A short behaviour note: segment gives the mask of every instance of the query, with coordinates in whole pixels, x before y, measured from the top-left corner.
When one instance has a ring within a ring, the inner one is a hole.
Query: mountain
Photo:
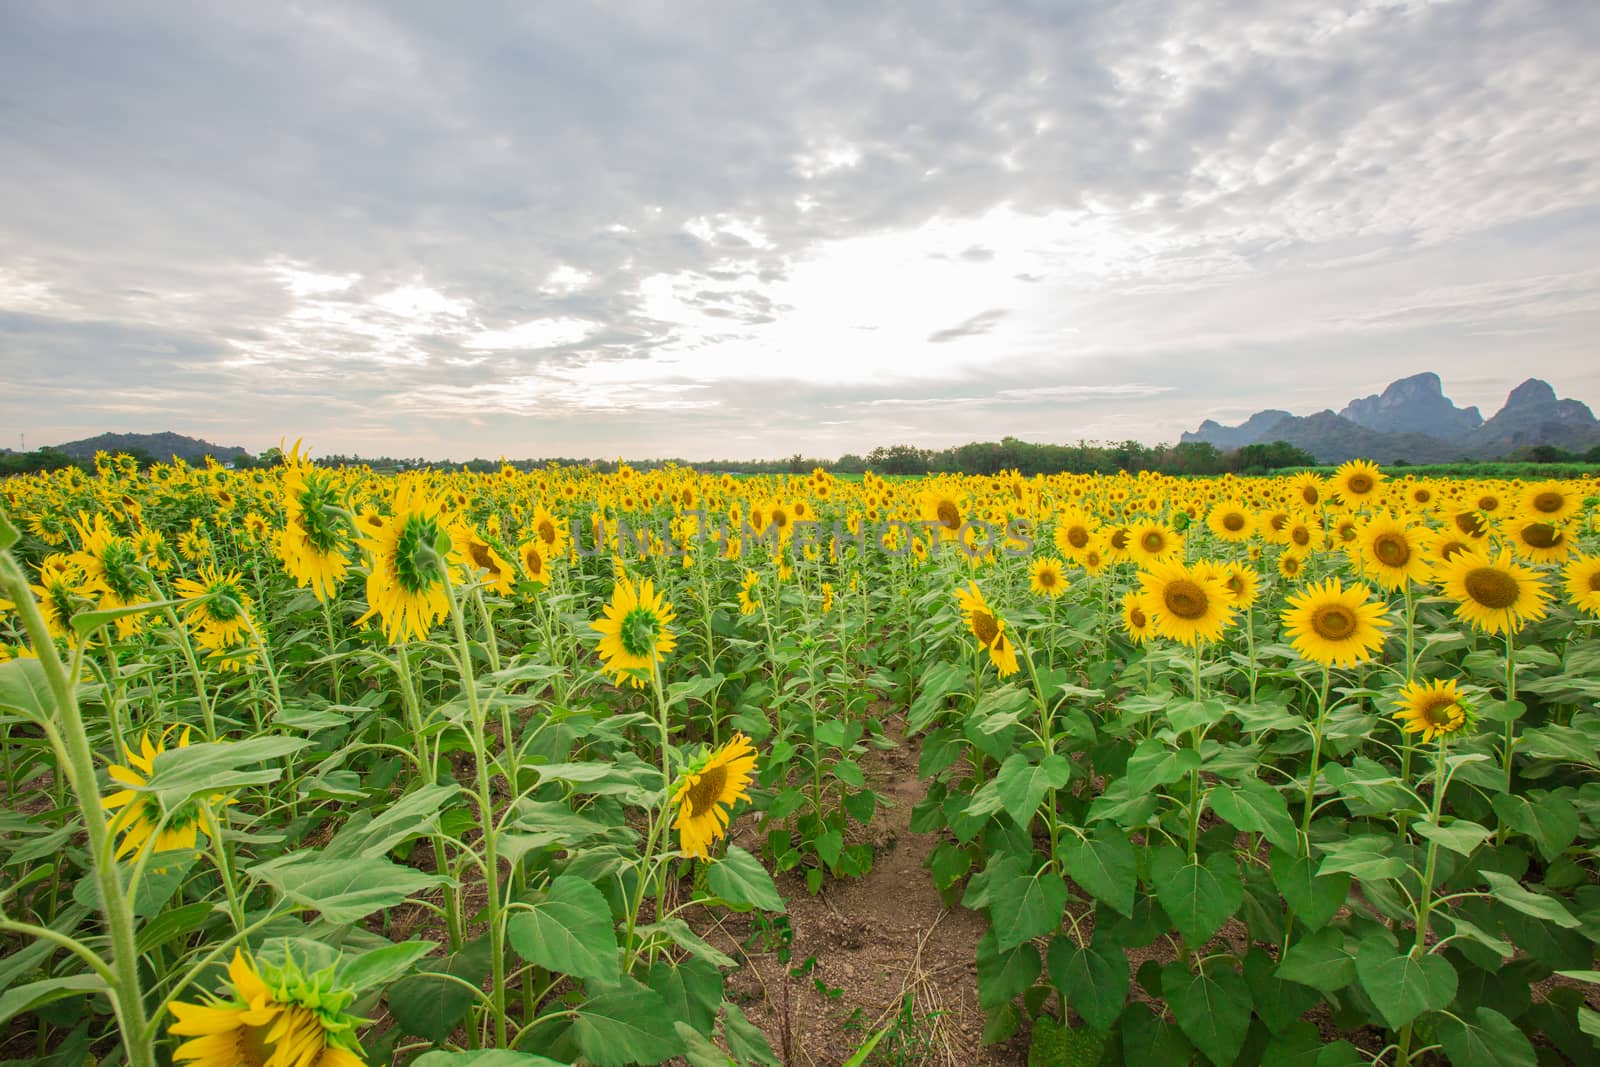
[[[1237,428],[1224,426],[1211,419],[1204,420],[1197,431],[1183,433],[1180,441],[1209,443],[1224,451],[1233,450],[1248,444],[1277,439],[1267,436],[1272,427],[1283,420],[1293,418],[1290,412],[1279,410],[1264,410],[1253,415]]]
[[[154,434],[122,434],[106,433],[93,437],[56,446],[59,450],[76,459],[89,460],[100,450],[113,455],[119,452],[137,453],[141,451],[160,462],[168,462],[175,456],[190,462],[199,462],[207,455],[215,456],[219,461],[225,461],[241,453],[248,454],[247,450],[238,446],[222,446],[168,431]]]
[[[1234,428],[1207,419],[1196,431],[1182,434],[1183,442],[1207,442],[1225,451],[1251,444],[1282,440],[1312,453],[1321,463],[1339,463],[1358,456],[1384,462],[1405,461],[1411,463],[1449,462],[1465,459],[1498,459],[1542,444],[1580,453],[1600,444],[1600,422],[1586,404],[1572,399],[1559,399],[1550,383],[1530,378],[1511,391],[1503,408],[1485,421],[1476,407],[1459,408],[1445,395],[1438,374],[1427,372],[1394,381],[1381,393],[1351,401],[1338,414],[1330,409],[1308,416],[1296,416],[1277,409],[1263,410]]]
[[[1558,399],[1553,388],[1543,380],[1530,378],[1511,391],[1503,408],[1468,437],[1475,452],[1497,455],[1540,445],[1551,445],[1571,451],[1582,451],[1600,442],[1600,423],[1587,405],[1573,399]]]
[[[1443,395],[1440,377],[1430,371],[1392,382],[1382,394],[1351,401],[1338,415],[1364,428],[1385,433],[1419,433],[1446,440],[1462,439],[1482,425],[1484,420],[1476,407],[1461,409]]]

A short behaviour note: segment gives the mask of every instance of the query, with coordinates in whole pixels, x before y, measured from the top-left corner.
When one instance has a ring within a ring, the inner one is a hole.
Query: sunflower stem
[[[493,987],[491,993],[493,1003],[496,1047],[506,1048],[507,1036],[504,927],[498,865],[497,830],[489,771],[485,716],[478,698],[471,658],[471,647],[466,632],[462,608],[452,584],[448,566],[441,560],[436,563],[444,585],[457,647],[459,672],[471,719],[480,817],[485,860],[484,867],[487,896],[486,910],[490,947]]]
[[[92,751],[77,703],[75,681],[68,676],[25,576],[9,550],[0,550],[0,585],[23,622],[50,687],[62,742],[68,758],[64,769],[83,818],[101,909],[111,950],[110,968],[115,979],[108,987],[129,1067],[156,1067],[152,1028],[146,1019],[141,988],[132,906],[111,853],[111,836],[98,788]]]
[[[1504,768],[1505,793],[1511,795],[1513,782],[1516,718],[1510,715],[1510,707],[1504,728],[1503,760]],[[1508,623],[1505,632],[1505,683],[1506,701],[1508,706],[1516,700],[1516,671],[1514,653],[1514,631]],[[1497,844],[1503,845],[1511,833],[1511,828],[1502,817],[1497,836]]]
[[[1307,782],[1302,827],[1302,833],[1305,839],[1306,855],[1310,852],[1309,829],[1314,809],[1314,800],[1321,755],[1325,719],[1327,711],[1330,682],[1330,668],[1323,665],[1317,716],[1313,728],[1313,747]]]

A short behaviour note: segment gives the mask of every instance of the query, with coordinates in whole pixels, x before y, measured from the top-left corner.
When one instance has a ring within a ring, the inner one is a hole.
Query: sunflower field
[[[1535,482],[1397,477],[1357,460],[1328,477],[1181,479],[1153,476],[728,477],[681,469],[386,473],[313,464],[297,445],[270,471],[138,464],[126,457],[0,484],[0,1061],[220,1067],[501,1067],[780,1064],[786,1049],[733,992],[744,930],[774,930],[793,901],[869,876],[881,853],[862,831],[887,804],[878,756],[911,749],[919,779],[909,830],[934,838],[922,874],[946,902],[985,923],[971,966],[984,1039],[1029,1064],[1520,1065],[1600,1062],[1600,479]],[[845,1063],[868,1064],[888,1028],[872,1026]]]

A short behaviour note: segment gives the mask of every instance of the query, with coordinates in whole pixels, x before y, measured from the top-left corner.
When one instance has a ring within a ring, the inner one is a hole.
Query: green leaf
[[[1103,827],[1097,827],[1090,838],[1074,840],[1061,846],[1060,857],[1066,873],[1089,894],[1125,916],[1132,917],[1137,879],[1137,861],[1133,846],[1125,833]]]
[[[1351,876],[1345,872],[1319,876],[1312,860],[1293,851],[1274,849],[1270,857],[1270,869],[1273,882],[1297,917],[1310,931],[1320,930],[1347,901]]]
[[[724,1005],[723,1032],[730,1051],[739,1061],[764,1064],[770,1067],[779,1067],[779,1061],[763,1033],[749,1021],[738,1007],[730,1002]]]
[[[660,995],[667,1004],[674,1020],[687,1022],[701,1034],[710,1034],[715,1021],[718,1007],[723,999],[723,979],[716,967],[691,957],[677,963],[667,958],[658,960],[650,967],[646,980],[647,986]]]
[[[473,1051],[433,1051],[425,1053],[412,1063],[410,1067],[565,1067],[556,1061],[543,1056],[509,1050],[477,1050]]]
[[[1092,1027],[1103,1033],[1108,1032],[1122,1012],[1130,989],[1130,971],[1126,953],[1118,946],[1093,943],[1087,948],[1077,946],[1067,938],[1057,935],[1050,943],[1046,957],[1046,966],[1051,980],[1071,1008]]]
[[[1345,947],[1345,936],[1337,928],[1325,928],[1293,942],[1289,950],[1285,953],[1276,970],[1277,977],[1311,987],[1329,995],[1349,985],[1356,977],[1355,960]]]
[[[1437,825],[1421,819],[1412,822],[1412,831],[1444,848],[1467,857],[1493,832],[1479,824],[1463,819],[1456,819],[1445,825]]]
[[[377,911],[398,905],[413,893],[450,883],[447,877],[427,874],[380,857],[352,864],[348,859],[329,857],[315,851],[297,853],[250,868],[249,874],[266,882],[293,903],[319,911],[325,919],[335,924],[353,923]]]
[[[421,973],[396,981],[387,991],[385,1003],[402,1031],[437,1042],[443,1042],[463,1018],[475,1000],[471,989],[481,984],[491,971],[488,937],[485,935],[449,957],[423,960],[417,965]],[[441,972],[465,981],[465,986],[436,977]]]
[[[1564,798],[1547,794],[1539,797],[1536,802],[1524,797],[1510,794],[1500,794],[1493,798],[1493,810],[1510,827],[1528,835],[1536,844],[1546,863],[1553,861],[1574,841],[1580,829],[1580,816],[1576,807]]]
[[[1029,824],[1049,790],[1064,787],[1071,779],[1071,763],[1059,754],[1048,754],[1040,763],[1034,764],[1023,753],[1013,753],[1002,764],[996,776],[997,787],[1002,804],[1015,821],[1025,827]]]
[[[694,932],[682,918],[672,917],[662,922],[639,926],[636,931],[641,937],[660,933],[670,938],[678,947],[717,968],[731,968],[737,965],[736,960],[717,949]]]
[[[1317,872],[1323,875],[1345,872],[1363,881],[1373,881],[1398,877],[1405,872],[1406,864],[1403,858],[1392,854],[1393,839],[1378,835],[1360,835],[1341,841],[1328,843],[1322,846],[1326,854]]]
[[[92,633],[102,627],[122,618],[178,605],[185,603],[183,599],[169,599],[143,603],[117,608],[78,612],[70,620],[73,630],[80,636]]]
[[[433,942],[425,940],[412,940],[384,946],[341,961],[338,967],[338,983],[340,987],[358,992],[384,986],[400,977],[418,961],[428,955],[436,946]]]
[[[241,768],[271,760],[281,760],[311,745],[310,740],[277,736],[259,736],[232,742],[205,742],[183,747],[169,748],[155,757],[150,775],[144,785],[126,787],[156,796],[165,811],[174,811],[192,799],[240,787],[275,782],[283,770],[277,767],[258,771],[246,771]]]
[[[4,510],[0,508],[0,551],[8,550],[18,543],[21,536],[20,531],[12,523]]]
[[[1577,929],[1583,924],[1568,911],[1564,905],[1555,898],[1533,893],[1512,878],[1494,871],[1483,871],[1482,875],[1489,884],[1495,898],[1509,907],[1526,915],[1554,923],[1558,926],[1569,929]]]
[[[701,1034],[686,1022],[674,1021],[674,1028],[684,1044],[684,1057],[691,1067],[737,1067],[737,1063],[705,1036]]]
[[[1160,1015],[1153,1013],[1148,1005],[1136,1001],[1127,1007],[1122,1022],[1122,1039],[1125,1064],[1163,1067],[1189,1064],[1192,1060],[1192,1046],[1179,1027],[1168,1022]]]
[[[1537,1060],[1534,1048],[1526,1035],[1504,1015],[1490,1008],[1480,1006],[1476,1009],[1473,1022],[1468,1022],[1455,1015],[1444,1015],[1436,1022],[1436,1033],[1446,1052],[1453,1067],[1535,1067]]]
[[[707,875],[707,885],[718,898],[740,910],[747,910],[752,907],[779,914],[785,910],[785,905],[770,875],[752,855],[738,846],[729,846],[724,857],[712,864]]]
[[[587,881],[571,875],[563,875],[553,880],[544,898],[533,903],[530,909],[514,911],[507,925],[508,940],[519,956],[548,970],[614,985],[621,979],[619,953],[611,911],[602,893]]]
[[[1213,724],[1226,717],[1228,710],[1227,705],[1222,701],[1215,698],[1203,701],[1187,701],[1171,705],[1167,711],[1169,726],[1178,733],[1185,733],[1192,729]]]
[[[576,1010],[573,1032],[584,1058],[596,1067],[623,1067],[635,1063],[657,1063],[681,1052],[684,1044],[674,1027],[669,1006],[659,994],[626,976],[620,985],[604,990],[582,1003]]]
[[[1190,861],[1177,848],[1163,848],[1154,854],[1151,873],[1157,899],[1185,940],[1195,948],[1204,945],[1243,904],[1244,888],[1231,854],[1214,853],[1206,857],[1204,863]]]
[[[1199,754],[1191,749],[1175,750],[1158,738],[1148,738],[1137,746],[1128,761],[1123,783],[1134,795],[1149,793],[1158,787],[1176,781],[1200,764]]]
[[[1063,881],[1051,873],[1048,867],[1029,873],[1020,860],[1009,859],[996,866],[989,883],[990,917],[999,950],[1003,952],[1034,937],[1051,933],[1059,928],[1066,901],[1067,890]]]
[[[352,817],[331,840],[325,850],[331,854],[363,859],[383,856],[404,841],[431,833],[436,829],[440,807],[462,791],[453,783],[449,785],[428,784],[414,790],[383,810],[377,817],[363,822]]]
[[[997,948],[995,931],[991,930],[979,941],[976,957],[980,1007],[990,1010],[1008,1002],[1032,985],[1041,972],[1041,962],[1038,952],[1030,942],[1025,942],[1008,951],[1002,951]]]
[[[1210,792],[1210,804],[1219,817],[1241,831],[1263,833],[1272,844],[1280,849],[1291,850],[1298,848],[1298,833],[1283,796],[1275,788],[1254,777],[1243,780],[1237,787],[1221,781]]]
[[[1321,998],[1318,992],[1300,983],[1285,980],[1274,973],[1276,965],[1266,953],[1258,948],[1252,948],[1244,960],[1244,978],[1250,990],[1256,1012],[1272,1033],[1281,1033],[1315,1006]]]
[[[1397,1031],[1424,1012],[1440,1010],[1448,1006],[1456,994],[1458,979],[1454,967],[1442,956],[1417,952],[1398,954],[1384,938],[1375,935],[1362,939],[1356,957],[1356,970],[1362,986],[1390,1028]]]
[[[38,659],[18,658],[0,663],[0,711],[12,712],[39,723],[48,722],[53,718],[56,706],[42,663]]]
[[[1181,963],[1176,962],[1161,968],[1161,990],[1179,1026],[1187,1037],[1218,1067],[1229,1067],[1237,1057],[1249,1029],[1252,1005],[1250,991],[1241,975],[1229,969],[1214,965],[1211,971],[1193,974]]]
[[[87,973],[37,981],[14,987],[0,994],[0,1027],[19,1014],[68,997],[101,992],[108,989],[99,975]]]

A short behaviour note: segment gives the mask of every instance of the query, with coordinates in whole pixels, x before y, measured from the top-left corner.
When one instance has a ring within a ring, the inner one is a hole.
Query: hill
[[[1184,442],[1207,443],[1223,449],[1281,440],[1308,451],[1323,463],[1339,463],[1359,456],[1387,462],[1429,463],[1502,459],[1543,445],[1578,452],[1600,445],[1600,424],[1586,404],[1570,399],[1558,399],[1550,383],[1531,378],[1512,390],[1500,411],[1486,421],[1475,407],[1459,408],[1444,394],[1439,376],[1429,372],[1395,381],[1380,394],[1350,401],[1337,414],[1330,409],[1308,416],[1295,416],[1274,409],[1259,412],[1237,427],[1222,426],[1211,420],[1181,437]]]
[[[99,451],[115,454],[121,452],[137,455],[141,452],[160,462],[169,462],[174,456],[191,463],[202,461],[207,454],[224,462],[240,454],[249,455],[248,450],[238,446],[223,446],[168,431],[154,434],[122,434],[108,433],[56,446],[58,450],[75,459],[88,461]]]

